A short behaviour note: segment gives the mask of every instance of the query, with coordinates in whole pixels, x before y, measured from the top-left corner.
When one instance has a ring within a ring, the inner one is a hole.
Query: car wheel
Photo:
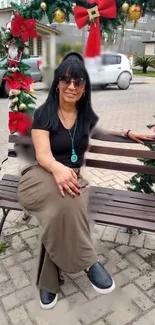
[[[4,98],[8,98],[9,96],[9,91],[7,87],[7,82],[4,80],[2,84],[2,89]]]
[[[103,90],[109,85],[107,84],[102,84],[101,87],[102,91]]]
[[[117,83],[118,87],[120,90],[124,90],[128,89],[130,85],[131,77],[130,73],[126,72],[123,72],[119,77]]]

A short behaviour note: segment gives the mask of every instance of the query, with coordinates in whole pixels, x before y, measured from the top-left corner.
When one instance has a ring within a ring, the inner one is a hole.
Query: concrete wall
[[[155,43],[148,43],[150,44],[145,44],[145,55],[150,56],[155,56]]]

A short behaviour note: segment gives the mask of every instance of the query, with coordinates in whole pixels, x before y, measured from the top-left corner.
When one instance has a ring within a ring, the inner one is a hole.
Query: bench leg
[[[2,231],[4,223],[8,214],[10,210],[8,209],[6,209],[2,208],[3,214],[2,219],[0,223],[0,237],[2,232]]]

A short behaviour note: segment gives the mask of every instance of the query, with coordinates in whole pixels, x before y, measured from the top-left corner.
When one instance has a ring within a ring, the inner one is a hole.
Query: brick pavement
[[[11,212],[5,224],[3,235],[5,240],[8,244],[6,255],[0,255],[0,325],[57,325],[61,324],[68,325],[155,325],[155,255],[154,251],[155,243],[155,235],[146,233],[132,235],[121,233],[119,229],[111,227],[92,226],[92,237],[99,256],[108,269],[112,273],[117,285],[116,289],[110,296],[101,296],[92,289],[84,273],[73,275],[65,274],[65,284],[61,287],[59,296],[60,301],[54,310],[46,312],[39,309],[38,295],[35,285],[36,260],[38,255],[37,245],[39,229],[35,217],[25,223],[22,219],[22,213]],[[118,129],[122,127],[131,128],[141,131],[146,130],[145,125],[154,122],[152,115],[154,111],[154,85],[137,85],[126,91],[121,92],[114,89],[101,92],[93,92],[93,103],[100,117],[101,125],[106,128]],[[131,175],[121,172],[91,169],[83,171],[87,176],[92,184],[121,188],[125,187],[124,183]],[[6,100],[1,99],[1,117],[0,140],[1,147],[0,160],[4,159],[7,153],[7,119]],[[15,174],[17,170],[17,164],[15,159],[10,159],[4,164],[1,175],[6,172]],[[38,105],[46,95],[37,91]],[[120,157],[121,161],[126,159]]]

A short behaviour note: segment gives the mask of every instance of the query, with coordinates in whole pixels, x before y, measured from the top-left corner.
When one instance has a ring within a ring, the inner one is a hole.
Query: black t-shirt
[[[84,132],[81,132],[82,128],[81,124],[82,122],[80,118],[78,118],[76,131],[74,141],[74,146],[75,152],[78,157],[78,159],[76,163],[72,163],[71,159],[72,151],[72,143],[70,135],[68,129],[65,128],[62,123],[60,119],[58,119],[58,124],[56,129],[54,130],[50,129],[43,126],[42,121],[40,114],[40,110],[38,108],[35,113],[33,122],[32,129],[39,129],[49,131],[50,135],[50,140],[51,150],[54,157],[57,161],[71,168],[80,168],[83,164],[84,159],[84,155],[88,147],[89,139],[89,135],[91,131],[91,130],[96,124],[98,120],[98,116],[92,111],[91,116],[90,123]],[[72,136],[73,136],[75,125],[75,123],[72,128],[70,130]]]

